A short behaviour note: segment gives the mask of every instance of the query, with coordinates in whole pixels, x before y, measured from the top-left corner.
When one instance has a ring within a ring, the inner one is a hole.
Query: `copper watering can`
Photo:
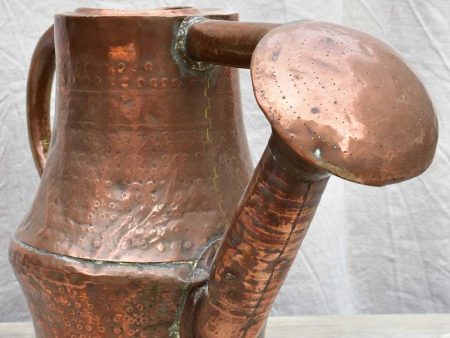
[[[10,259],[28,301],[38,337],[263,337],[267,315],[306,233],[330,174],[363,184],[379,186],[405,180],[423,172],[431,164],[437,141],[437,120],[424,87],[404,62],[389,46],[364,33],[330,23],[304,22],[282,25],[237,22],[237,14],[186,7],[139,12],[87,9],[55,16],[55,25],[40,39],[31,64],[28,86],[28,116],[31,147],[42,180],[34,204],[15,234],[10,249]],[[253,176],[241,113],[237,67],[250,68],[256,98],[274,132]],[[50,139],[49,97],[56,64],[56,118]]]

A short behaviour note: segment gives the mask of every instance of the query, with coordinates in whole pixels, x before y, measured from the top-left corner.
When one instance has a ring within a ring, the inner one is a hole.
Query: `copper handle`
[[[55,56],[54,29],[52,25],[43,35],[36,46],[32,57],[31,64],[28,76],[27,91],[27,118],[29,138],[30,145],[36,168],[41,177],[45,164],[51,136],[50,123],[50,104],[51,90],[55,67]]]

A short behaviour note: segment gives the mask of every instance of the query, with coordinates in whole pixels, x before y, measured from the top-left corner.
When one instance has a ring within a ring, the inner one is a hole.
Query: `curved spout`
[[[226,31],[225,22],[217,33],[226,42],[222,45],[214,37],[215,25],[206,21],[199,31],[210,32],[209,41],[210,51],[201,41],[186,50],[195,53],[195,61],[241,66],[250,65],[254,92],[258,103],[272,126],[273,134],[216,255],[207,285],[197,295],[193,329],[194,336],[199,338],[222,337],[255,337],[260,334],[275,298],[302,242],[328,180],[328,173],[362,184],[378,186],[394,183],[414,177],[423,172],[431,163],[437,144],[437,122],[431,102],[421,82],[398,55],[389,46],[366,34],[355,30],[327,23],[301,22],[272,28],[256,26],[251,35],[251,24],[242,24],[244,35],[251,36],[249,44],[242,41],[237,31]],[[249,58],[251,48],[262,35],[260,40]],[[244,52],[240,55],[239,46],[242,42]]]
[[[194,316],[194,337],[256,337],[263,328],[273,302],[293,262],[315,212],[328,179],[328,174],[324,171],[313,167],[289,154],[277,136],[273,135],[257,167],[236,214],[216,255],[207,287],[201,291]]]

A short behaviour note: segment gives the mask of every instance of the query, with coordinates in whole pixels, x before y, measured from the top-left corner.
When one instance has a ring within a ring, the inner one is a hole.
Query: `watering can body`
[[[55,16],[55,23],[38,42],[30,67],[27,102],[30,143],[41,181],[34,203],[15,233],[10,248],[10,259],[29,305],[38,337],[104,337],[263,338],[266,319],[311,223],[330,174],[357,183],[376,186],[395,183],[417,176],[430,165],[437,145],[438,127],[432,104],[421,82],[392,48],[363,32],[329,23],[299,22],[285,25],[237,22],[237,14],[183,7],[140,12],[87,9]],[[242,118],[238,73],[235,67],[250,68],[256,100],[272,127],[272,136],[250,180],[252,169]],[[56,108],[54,127],[50,131],[49,108],[53,72],[55,76]]]
[[[84,11],[56,16],[54,28],[56,65],[56,114],[53,133],[39,189],[30,211],[14,235],[10,253],[15,272],[27,297],[38,337],[164,337],[177,335],[183,302],[189,291],[205,282],[213,255],[251,174],[252,169],[242,118],[237,68],[216,67],[210,72],[198,72],[182,68],[173,57],[174,29],[182,19],[199,11],[167,9],[140,13]],[[233,20],[237,15],[215,12],[201,14]],[[36,58],[33,62],[45,64],[52,61]],[[31,125],[38,125],[40,121],[30,120]],[[43,104],[44,96],[35,105]]]

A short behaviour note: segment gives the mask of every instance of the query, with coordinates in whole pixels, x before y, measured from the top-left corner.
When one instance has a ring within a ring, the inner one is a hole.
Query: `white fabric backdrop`
[[[328,1],[290,0],[174,1],[140,0],[136,1],[0,0],[0,275],[0,320],[7,321],[28,319],[25,303],[7,260],[7,251],[10,235],[30,206],[39,181],[29,152],[25,113],[25,92],[27,71],[33,48],[41,33],[51,24],[54,13],[71,10],[78,7],[131,8],[141,9],[168,6],[192,5],[198,7],[220,7],[240,12],[242,21],[284,22],[306,19],[334,22],[366,31],[388,42],[403,55],[425,83],[434,103],[440,123],[440,140],[435,161],[429,170],[419,178],[393,186],[382,188],[369,188],[332,178],[297,260],[273,308],[273,315],[356,313],[450,312],[450,210],[449,205],[450,181],[445,175],[450,167],[450,47],[450,2],[445,0],[336,0]],[[255,103],[247,70],[242,72],[243,101],[247,131],[254,161],[258,160],[270,133],[268,125]]]

